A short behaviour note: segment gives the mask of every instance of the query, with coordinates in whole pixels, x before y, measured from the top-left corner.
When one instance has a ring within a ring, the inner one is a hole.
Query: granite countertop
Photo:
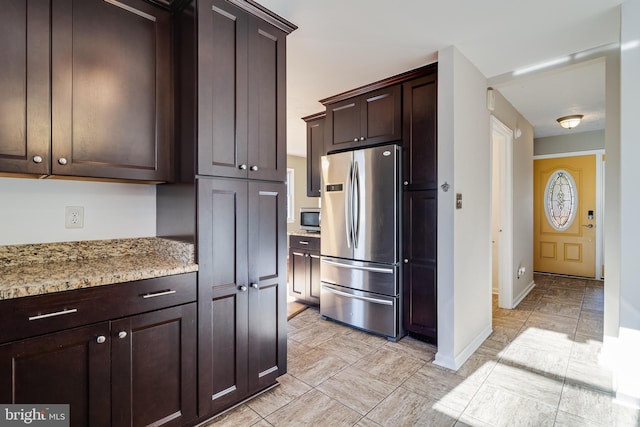
[[[309,232],[301,230],[300,231],[296,231],[288,232],[287,233],[288,236],[293,235],[297,236],[310,237],[314,237],[319,238],[321,237],[321,233],[317,232]]]
[[[0,300],[132,281],[198,271],[198,266],[195,262],[195,252],[193,244],[161,238],[137,238],[90,241],[0,246]]]

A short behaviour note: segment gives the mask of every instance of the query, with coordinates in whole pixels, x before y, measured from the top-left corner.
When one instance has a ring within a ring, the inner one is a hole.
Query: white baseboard
[[[512,304],[513,309],[514,308],[532,291],[535,286],[535,282],[531,281],[529,285],[515,298]]]
[[[443,355],[439,350],[436,354],[433,363],[440,366],[456,371],[464,364],[467,360],[482,344],[492,333],[492,326],[490,324],[465,347],[461,353],[456,356],[448,355]]]

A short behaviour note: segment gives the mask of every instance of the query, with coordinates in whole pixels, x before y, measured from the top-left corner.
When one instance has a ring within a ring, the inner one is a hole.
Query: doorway
[[[513,290],[511,280],[513,273],[513,232],[512,228],[513,218],[512,159],[513,131],[494,116],[491,116],[490,123],[492,159],[492,269],[492,286],[493,292],[498,294],[498,307],[509,309],[513,308]]]
[[[601,206],[602,154],[571,153],[567,155],[542,158],[538,157],[534,160],[534,271],[600,279],[602,275],[601,224]]]

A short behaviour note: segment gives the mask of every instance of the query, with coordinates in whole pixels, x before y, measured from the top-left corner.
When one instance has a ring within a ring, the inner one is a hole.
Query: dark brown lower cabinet
[[[71,426],[179,426],[195,419],[196,413],[196,303],[191,303],[112,321],[48,334],[0,346],[0,402],[20,404],[70,404]]]
[[[310,304],[316,305],[320,304],[320,237],[291,235],[289,239],[289,261],[290,265],[289,284],[289,295],[300,301]]]
[[[404,237],[404,269],[403,286],[404,298],[403,321],[405,329],[408,334],[435,344],[437,340],[437,212],[437,190],[427,190],[423,191],[404,191],[403,229]]]
[[[196,304],[192,303],[117,320],[112,322],[111,332],[112,406],[112,422],[114,426],[180,426],[196,418]]]
[[[286,259],[285,184],[280,183],[227,179],[199,178],[198,182],[199,316],[199,352],[198,356],[199,374],[199,417],[205,417],[217,413],[274,384],[277,377],[286,372]]]
[[[71,426],[110,426],[111,390],[110,346],[108,338],[110,333],[109,321],[97,324],[73,329],[7,344],[0,345],[0,402],[15,404],[70,404],[70,412]]]

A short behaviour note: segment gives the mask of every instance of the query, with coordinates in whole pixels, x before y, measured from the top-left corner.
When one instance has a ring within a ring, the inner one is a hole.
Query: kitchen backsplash
[[[50,179],[34,179],[0,178],[0,245],[17,245],[22,244],[112,239],[139,237],[152,237],[156,235],[156,189],[154,185],[121,183],[58,180]],[[65,210],[66,206],[80,206],[84,208],[84,227],[80,229],[65,229]]]

